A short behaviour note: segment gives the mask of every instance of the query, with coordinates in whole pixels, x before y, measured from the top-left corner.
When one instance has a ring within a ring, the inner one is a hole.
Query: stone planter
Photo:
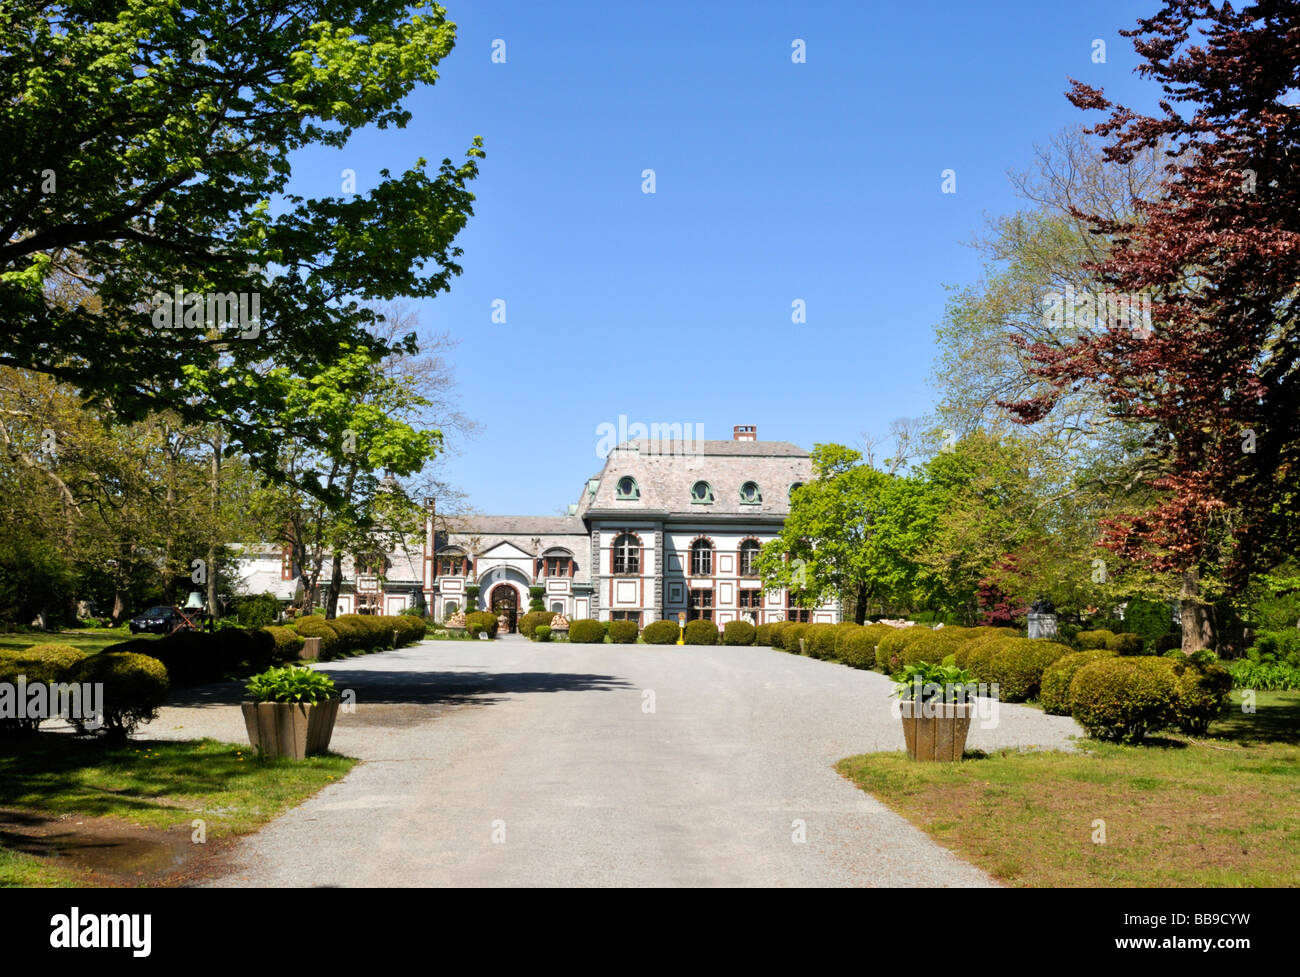
[[[325,752],[328,748],[341,700],[335,699],[311,705],[299,703],[243,702],[241,707],[251,745],[265,755],[289,757],[296,759]]]
[[[900,704],[907,752],[912,759],[924,761],[955,761],[961,759],[968,733],[974,708],[974,702],[956,703],[923,703],[913,700],[903,700]]]

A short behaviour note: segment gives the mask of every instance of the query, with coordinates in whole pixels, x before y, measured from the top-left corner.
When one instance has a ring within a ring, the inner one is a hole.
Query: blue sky
[[[863,431],[884,434],[893,418],[926,414],[936,398],[928,379],[947,285],[978,280],[981,263],[968,243],[989,215],[1016,209],[1006,172],[1029,165],[1033,144],[1089,118],[1063,97],[1071,75],[1145,107],[1152,87],[1136,77],[1132,43],[1118,34],[1157,3],[930,2],[742,3],[444,2],[459,38],[437,85],[412,94],[408,129],[362,132],[342,151],[315,151],[298,161],[294,190],[336,193],[342,168],[356,169],[361,190],[386,166],[398,174],[419,156],[460,159],[476,134],[486,140],[474,218],[459,238],[464,272],[448,294],[416,305],[425,328],[451,331],[461,342],[453,354],[463,410],[482,425],[481,433],[441,466],[481,512],[550,514],[577,498],[584,479],[599,469],[597,427],[619,420],[701,425],[705,438],[728,438],[734,424],[756,424],[762,439],[857,444]],[[957,193],[941,193],[942,170],[955,169]],[[655,169],[656,193],[642,193],[642,171]],[[790,60],[795,38],[806,42],[806,64]],[[790,321],[795,299],[806,302],[807,323]],[[1092,43],[1106,41],[1106,64],[1092,63]],[[492,302],[505,300],[506,323],[492,323]],[[505,41],[505,64],[490,59],[496,39]]]

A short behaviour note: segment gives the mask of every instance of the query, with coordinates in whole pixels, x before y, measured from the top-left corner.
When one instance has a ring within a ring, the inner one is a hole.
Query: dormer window
[[[753,481],[747,481],[741,486],[740,493],[740,499],[743,504],[760,504],[762,500],[761,493],[758,484]]]
[[[691,497],[692,503],[709,504],[714,503],[714,496],[712,487],[705,481],[701,480],[696,482],[692,488]]]
[[[640,498],[640,492],[636,480],[631,476],[624,476],[618,480],[616,487],[616,498],[619,500],[635,500]]]

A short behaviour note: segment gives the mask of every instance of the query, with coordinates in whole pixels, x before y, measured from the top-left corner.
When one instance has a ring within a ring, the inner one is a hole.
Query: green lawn
[[[51,632],[30,632],[0,633],[0,650],[18,650],[37,644],[54,643],[70,645],[81,650],[87,654],[96,654],[109,645],[128,640],[134,637],[147,638],[156,638],[156,635],[132,635],[123,627],[122,629],[88,629]]]
[[[203,819],[209,840],[252,831],[346,774],[357,761],[332,754],[300,761],[279,758],[260,760],[249,747],[210,740],[178,742],[136,740],[116,748],[59,734],[45,734],[21,744],[7,745],[0,754],[0,808],[51,817],[72,816],[115,819],[138,827],[163,830]],[[0,847],[0,885],[44,885],[70,882],[75,874]]]
[[[1300,692],[1277,692],[1257,694],[1257,713],[1241,714],[1235,693],[1233,714],[1214,724],[1207,739],[1168,735],[1140,747],[1080,741],[1081,753],[1007,751],[950,764],[913,762],[901,753],[859,755],[841,761],[838,771],[949,848],[1010,886],[1170,886],[1175,887],[1300,886]]]

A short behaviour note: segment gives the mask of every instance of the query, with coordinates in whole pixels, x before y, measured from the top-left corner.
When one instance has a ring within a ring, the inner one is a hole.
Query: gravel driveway
[[[516,638],[489,642],[438,642],[326,664],[339,687],[356,691],[356,712],[340,715],[330,748],[364,760],[344,779],[237,844],[218,886],[986,886],[993,882],[836,774],[831,765],[848,754],[903,748],[900,722],[890,714],[885,676],[760,648],[535,644]],[[140,737],[245,740],[236,685],[197,689],[139,733]],[[1011,745],[1066,748],[1079,730],[1072,720],[1003,704],[995,729],[972,728],[967,747],[987,750]]]

